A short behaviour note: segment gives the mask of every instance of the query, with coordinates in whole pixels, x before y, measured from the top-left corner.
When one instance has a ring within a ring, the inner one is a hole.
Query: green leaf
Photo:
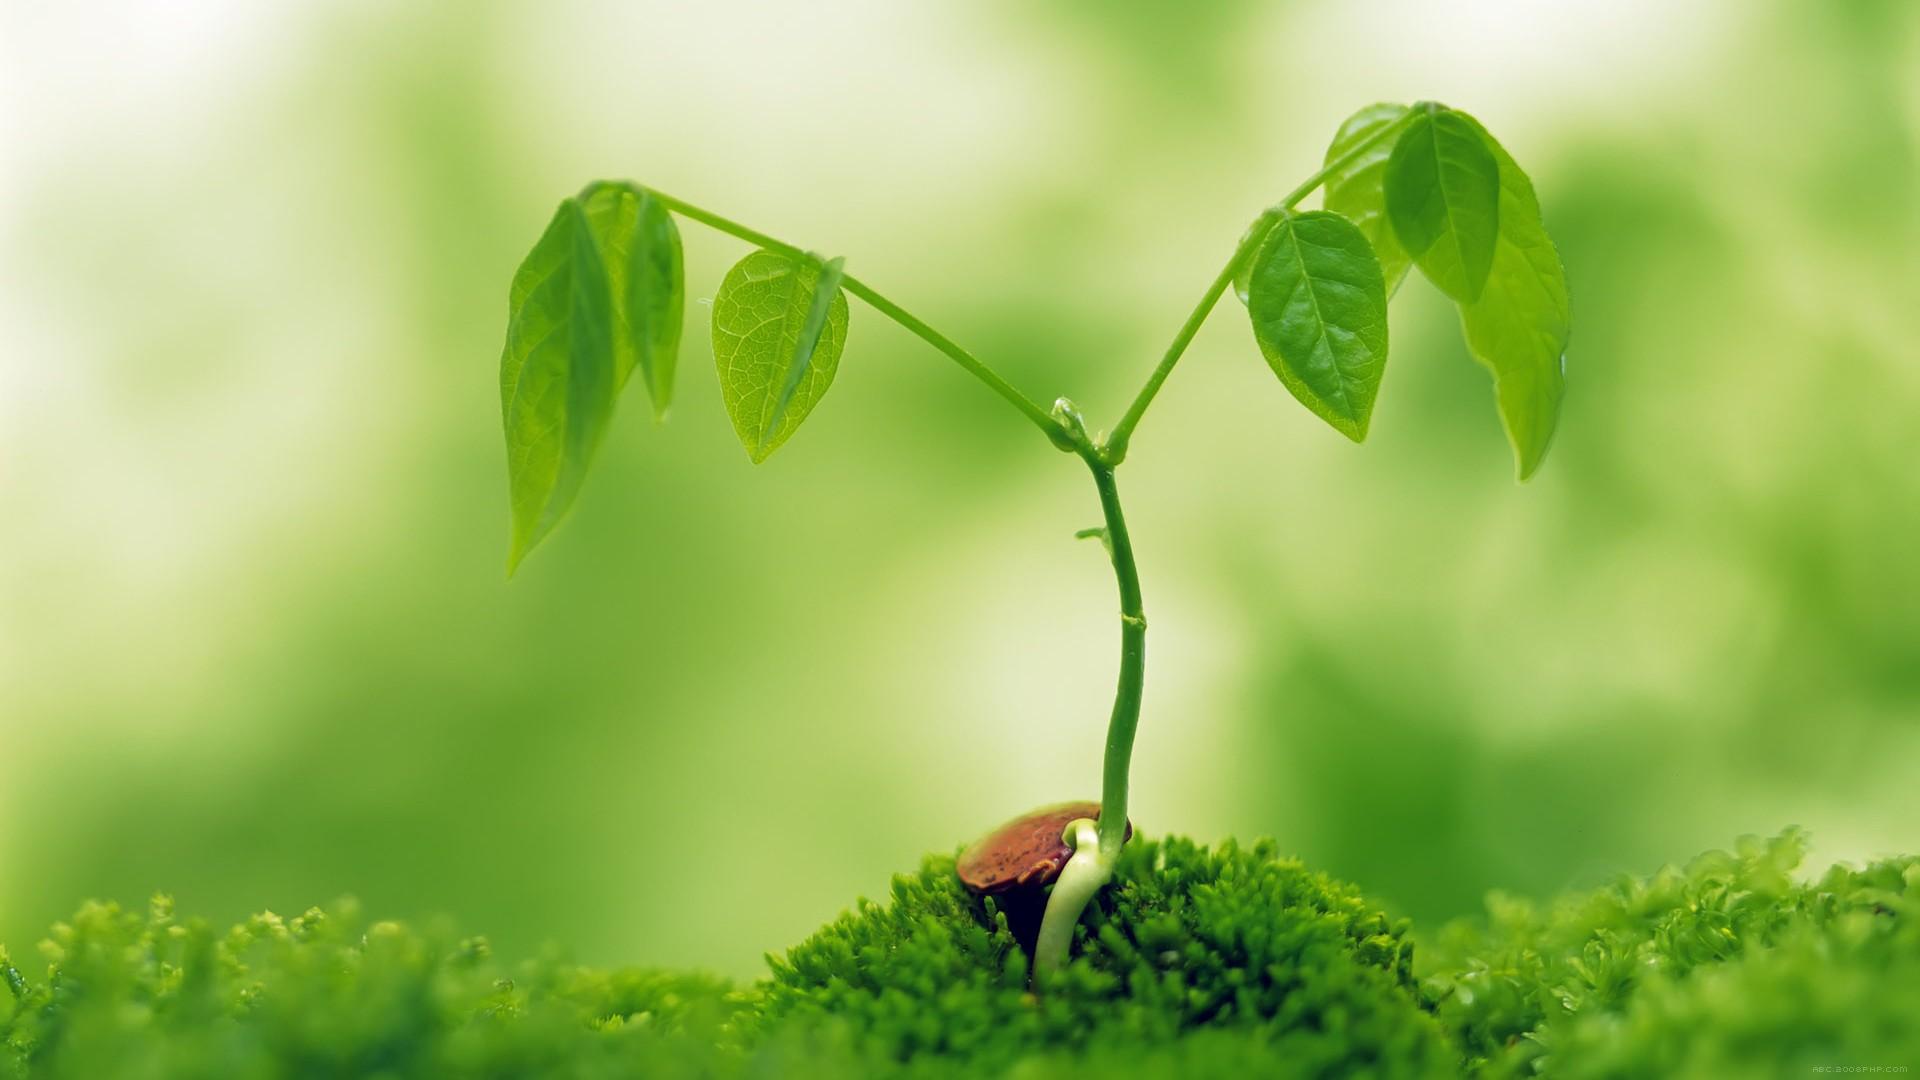
[[[631,371],[639,369],[657,418],[664,418],[671,401],[684,309],[684,276],[681,237],[670,213],[651,192],[630,184],[600,181],[589,185],[579,197],[604,256],[614,306],[616,385],[623,387]]]
[[[1383,271],[1362,231],[1344,217],[1324,210],[1288,215],[1275,225],[1253,260],[1249,306],[1255,336],[1267,361],[1290,392],[1307,408],[1356,442],[1364,440],[1387,353],[1387,305]]]
[[[1384,180],[1387,163],[1397,141],[1384,139],[1370,147],[1345,168],[1329,176],[1324,187],[1324,209],[1341,214],[1355,224],[1368,239],[1382,267],[1388,295],[1395,293],[1412,262],[1387,219]],[[1326,151],[1325,163],[1332,164],[1387,127],[1401,120],[1409,111],[1405,104],[1381,103],[1362,108],[1343,123]]]
[[[831,385],[845,342],[849,309],[842,291],[833,288],[815,345],[804,353],[804,372],[784,408],[780,404],[786,378],[799,360],[823,267],[817,262],[762,249],[747,256],[729,271],[713,301],[713,345],[725,403],[737,434],[756,464],[763,461],[792,435]]]
[[[1470,302],[1479,296],[1490,270],[1497,235],[1500,198],[1500,169],[1477,124],[1464,114],[1429,103],[1397,141],[1386,163],[1383,182],[1387,213],[1400,243],[1432,282],[1455,301]]]
[[[1497,246],[1486,286],[1476,301],[1459,305],[1464,334],[1472,354],[1494,375],[1497,407],[1515,455],[1518,477],[1524,481],[1539,468],[1552,442],[1565,389],[1565,354],[1570,334],[1570,304],[1564,269],[1544,224],[1531,181],[1500,144],[1475,123],[1475,129],[1497,159],[1500,179],[1500,224]]]
[[[575,499],[611,415],[617,384],[613,304],[607,270],[589,218],[579,201],[570,198],[562,203],[547,229],[516,273],[510,291],[510,316],[501,366],[502,408],[508,456],[512,525],[509,573],[560,522]]]

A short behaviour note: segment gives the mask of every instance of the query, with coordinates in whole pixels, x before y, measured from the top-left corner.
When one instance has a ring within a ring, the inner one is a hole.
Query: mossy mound
[[[1734,852],[1711,852],[1647,878],[1628,878],[1545,907],[1495,896],[1487,923],[1449,926],[1423,955],[1426,991],[1475,1073],[1488,1076],[1592,1077],[1802,1075],[1827,1066],[1892,1066],[1920,1062],[1920,857],[1897,858],[1859,869],[1838,865],[1813,881],[1794,880],[1806,848],[1804,835],[1791,831],[1771,840],[1744,839]]]
[[[1453,1076],[1456,1058],[1433,1018],[1419,1007],[1406,924],[1392,922],[1352,888],[1277,856],[1272,846],[1204,848],[1178,839],[1127,845],[1115,876],[1078,927],[1072,961],[1036,995],[1027,991],[1027,960],[997,905],[972,898],[958,885],[951,858],[930,858],[918,874],[896,879],[890,905],[864,904],[775,961],[755,1017],[767,1029],[833,1031],[839,1043],[861,1047],[872,1065],[937,1065],[957,1076],[1038,1075],[1063,1062],[1085,1068],[1090,1047],[1126,1075],[1145,1069],[1175,1076],[1277,1076]]]
[[[1202,848],[1180,840],[1129,844],[1114,884],[1083,920],[1071,965],[1038,996],[1026,990],[1026,962],[1003,910],[964,893],[943,856],[896,880],[888,903],[864,903],[773,963],[772,977],[750,987],[676,973],[589,970],[549,960],[503,967],[480,940],[362,920],[350,904],[288,920],[263,914],[223,934],[176,918],[163,900],[143,914],[92,904],[55,929],[40,966],[0,957],[0,1078],[599,1077],[1516,1076],[1777,1075],[1834,1066],[1907,1064],[1920,1050],[1920,859],[1901,859],[1795,882],[1803,842],[1794,834],[1539,907],[1497,899],[1487,924],[1448,927],[1422,955],[1417,979],[1408,934],[1350,888],[1277,856],[1270,846]]]

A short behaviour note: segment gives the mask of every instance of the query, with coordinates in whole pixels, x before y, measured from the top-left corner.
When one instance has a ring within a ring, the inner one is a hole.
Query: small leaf
[[[1485,288],[1475,302],[1459,305],[1464,334],[1472,354],[1494,375],[1497,407],[1515,455],[1518,478],[1524,481],[1538,469],[1550,447],[1565,389],[1564,360],[1570,333],[1570,304],[1564,269],[1543,222],[1540,207],[1530,180],[1500,144],[1475,123],[1476,130],[1497,159],[1500,177],[1500,224],[1497,247]]]
[[[642,190],[627,272],[626,307],[639,366],[657,418],[664,418],[671,404],[685,305],[683,258],[680,235],[670,212],[649,192]]]
[[[577,495],[611,415],[617,387],[614,316],[608,274],[588,216],[577,199],[563,201],[547,229],[516,273],[510,291],[510,317],[501,366],[502,408],[508,455],[512,521],[509,573],[563,518]]]
[[[1324,189],[1324,207],[1351,220],[1367,238],[1381,264],[1387,292],[1391,297],[1402,281],[1412,261],[1387,220],[1384,181],[1387,162],[1397,141],[1385,138],[1364,151],[1359,158],[1327,179]],[[1337,161],[1384,128],[1401,120],[1409,111],[1406,105],[1383,103],[1363,108],[1344,121],[1326,152],[1325,163]]]
[[[815,347],[806,355],[805,370],[784,410],[780,408],[783,384],[801,350],[822,269],[817,262],[762,249],[747,256],[729,271],[713,301],[713,344],[725,404],[737,434],[754,462],[761,462],[790,437],[831,385],[847,333],[848,308],[843,292],[833,289]]]
[[[1382,270],[1362,230],[1340,215],[1322,210],[1288,215],[1275,226],[1255,256],[1248,303],[1255,336],[1267,361],[1290,392],[1307,408],[1356,442],[1364,440],[1387,353],[1386,293]]]
[[[615,312],[616,386],[623,386],[632,370],[639,369],[657,418],[664,418],[671,402],[684,309],[684,277],[681,239],[671,215],[650,191],[627,184],[601,181],[587,186],[579,197],[604,255]]]
[[[1479,296],[1491,268],[1497,232],[1500,197],[1500,169],[1477,124],[1464,114],[1429,103],[1397,140],[1385,167],[1383,184],[1387,211],[1397,238],[1427,277],[1455,301],[1470,302]]]

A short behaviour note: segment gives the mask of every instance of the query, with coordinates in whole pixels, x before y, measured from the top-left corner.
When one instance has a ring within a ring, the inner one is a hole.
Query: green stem
[[[1106,439],[1102,454],[1104,462],[1115,467],[1124,460],[1132,432],[1146,410],[1225,290],[1230,286],[1241,264],[1250,257],[1264,237],[1276,213],[1270,210],[1257,218],[1180,329],[1175,338],[1121,419]]]
[[[1105,441],[1100,457],[1111,467],[1123,462],[1133,431],[1199,329],[1244,264],[1264,240],[1271,225],[1332,176],[1349,167],[1384,140],[1395,136],[1414,119],[1415,109],[1375,132],[1344,154],[1324,166],[1253,221],[1229,259],[1185,321],[1165,354]]]
[[[709,211],[655,189],[647,188],[649,192],[671,210],[710,227],[766,249],[782,253],[798,260],[811,257],[806,251]]]
[[[842,280],[845,289],[940,351],[1015,407],[1052,439],[1058,439],[1060,426],[1049,414],[969,352],[894,303],[855,277],[848,275]]]
[[[1118,683],[1105,746],[1101,814],[1097,825],[1101,855],[1110,860],[1121,849],[1126,837],[1130,761],[1141,707],[1145,664],[1146,624],[1139,580],[1128,528],[1119,501],[1113,468],[1091,452],[1086,457],[1100,495],[1110,552],[1119,591],[1121,630],[1121,659]]]
[[[1063,433],[1061,427],[1048,413],[972,354],[852,275],[845,275],[841,283],[843,288],[945,355],[1016,408],[1058,445]],[[654,189],[647,189],[664,205],[683,216],[758,246],[798,260],[813,259],[810,253],[720,215]]]
[[[1318,171],[1310,176],[1284,198],[1275,209],[1289,210],[1331,177],[1347,169],[1375,147],[1390,137],[1397,137],[1399,133],[1412,123],[1426,102],[1411,108],[1394,121],[1373,133],[1338,158],[1326,164]]]
[[[1105,535],[1120,595],[1121,659],[1118,683],[1105,746],[1101,808],[1097,826],[1078,820],[1067,829],[1076,850],[1049,895],[1033,960],[1036,980],[1064,966],[1073,931],[1086,907],[1110,879],[1127,836],[1130,766],[1144,690],[1146,623],[1137,567],[1115,480],[1115,469],[1124,459],[1129,438],[1153,398],[1243,264],[1263,242],[1270,226],[1321,184],[1406,124],[1405,117],[1375,133],[1316,173],[1256,219],[1181,328],[1164,356],[1102,447],[1093,444],[1070,401],[1063,399],[1056,405],[1056,421],[1068,438],[1058,444],[1079,452],[1093,474],[1105,521]]]
[[[1111,878],[1127,836],[1130,763],[1141,707],[1144,681],[1146,625],[1141,591],[1129,532],[1119,500],[1113,469],[1088,440],[1069,401],[1060,405],[1067,429],[1079,437],[1076,447],[1093,474],[1105,520],[1105,535],[1119,590],[1121,630],[1121,664],[1105,749],[1101,808],[1097,823],[1081,819],[1069,824],[1065,835],[1076,849],[1049,893],[1034,954],[1034,976],[1037,984],[1065,964],[1074,929],[1087,906]]]

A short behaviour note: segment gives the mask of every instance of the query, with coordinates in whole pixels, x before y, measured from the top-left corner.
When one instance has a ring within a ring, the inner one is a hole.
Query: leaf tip
[[[1523,484],[1530,480],[1541,468],[1548,456],[1558,430],[1557,415],[1548,417],[1544,433],[1537,433],[1531,438],[1523,439],[1517,437],[1503,414],[1503,425],[1509,428],[1509,438],[1515,457],[1516,481]]]
[[[1459,296],[1454,298],[1458,303],[1467,304],[1477,303],[1484,293],[1491,270],[1490,259],[1484,272],[1474,267],[1467,268],[1468,278],[1464,281],[1465,291]]]
[[[516,520],[512,528],[509,551],[506,562],[506,578],[512,581],[521,566],[534,550],[539,547],[550,533],[551,528],[543,530],[528,524]]]
[[[1549,444],[1542,444],[1538,448],[1526,449],[1515,446],[1516,483],[1525,484],[1537,474],[1548,456]]]

